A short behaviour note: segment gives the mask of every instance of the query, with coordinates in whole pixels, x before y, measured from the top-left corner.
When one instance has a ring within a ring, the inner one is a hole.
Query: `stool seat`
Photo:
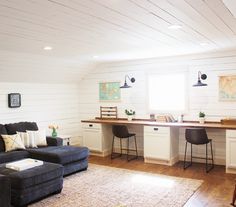
[[[127,161],[132,161],[130,160],[137,159],[138,157],[137,149],[136,134],[134,133],[129,133],[127,126],[123,125],[113,125],[112,128],[113,135],[112,146],[111,159],[122,156],[122,151],[125,150],[126,150],[127,154],[126,152],[127,157]],[[120,154],[119,152],[118,156],[114,156],[114,142],[115,138],[119,138],[120,140]],[[129,141],[133,136],[135,144],[135,149],[130,149],[129,146]],[[127,148],[122,148],[122,139],[127,139]],[[131,155],[129,153],[130,151],[135,151],[137,156],[130,158]]]

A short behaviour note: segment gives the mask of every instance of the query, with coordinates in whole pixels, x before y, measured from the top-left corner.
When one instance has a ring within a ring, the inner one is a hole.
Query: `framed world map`
[[[99,100],[102,101],[120,101],[121,96],[120,93],[120,82],[100,82],[99,85]]]
[[[236,101],[236,75],[231,75],[229,76],[220,76],[219,79],[219,100],[222,101]]]

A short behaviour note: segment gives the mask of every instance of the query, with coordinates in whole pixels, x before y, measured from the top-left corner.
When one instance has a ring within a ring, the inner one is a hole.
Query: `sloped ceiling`
[[[236,19],[225,5],[222,0],[0,0],[0,51],[0,59],[5,60],[9,64],[13,64],[12,60],[18,62],[22,55],[28,59],[33,59],[33,63],[38,66],[33,69],[32,67],[26,72],[39,70],[39,64],[47,64],[45,70],[54,72],[58,68],[63,68],[64,72],[70,76],[67,81],[72,81],[83,76],[98,62],[123,60],[178,55],[199,53],[232,49],[236,49]],[[177,30],[169,29],[170,25],[179,25],[183,28]],[[44,46],[50,46],[54,48],[50,51],[43,50]],[[63,80],[63,76],[57,80]]]

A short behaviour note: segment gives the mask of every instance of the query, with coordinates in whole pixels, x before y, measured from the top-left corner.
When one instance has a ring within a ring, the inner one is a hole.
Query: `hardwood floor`
[[[89,162],[91,163],[108,166],[134,170],[162,174],[186,178],[199,179],[203,180],[204,182],[198,190],[194,194],[185,205],[185,207],[201,207],[205,206],[214,207],[223,207],[230,206],[234,189],[236,175],[232,174],[225,174],[225,166],[216,166],[210,173],[205,173],[205,165],[198,163],[193,163],[193,166],[183,171],[183,162],[179,162],[173,166],[169,166],[152,164],[148,164],[144,163],[143,158],[139,157],[139,159],[128,162],[126,161],[126,157],[119,158],[111,160],[109,156],[107,157],[89,156]]]

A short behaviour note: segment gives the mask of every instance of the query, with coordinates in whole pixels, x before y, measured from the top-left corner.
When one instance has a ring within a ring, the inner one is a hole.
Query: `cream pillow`
[[[17,134],[13,134],[15,135],[1,135],[4,141],[5,145],[5,150],[6,152],[11,151],[18,149],[25,149],[24,144],[22,142],[21,137]]]
[[[18,132],[16,133],[20,136],[23,143],[26,148],[32,147],[29,145],[33,142],[30,142],[29,138],[28,133],[24,132]]]
[[[36,131],[26,131],[27,135],[29,139],[29,147],[32,148],[37,148],[37,144],[34,133]]]
[[[47,146],[46,136],[46,132],[45,130],[31,131],[27,130],[27,132],[30,138],[31,138],[36,142],[34,143],[38,146]]]

